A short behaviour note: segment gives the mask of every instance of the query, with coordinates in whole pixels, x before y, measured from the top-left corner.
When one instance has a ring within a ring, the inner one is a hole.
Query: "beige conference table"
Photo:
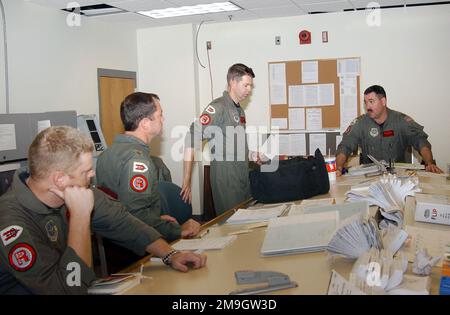
[[[348,279],[354,261],[342,258],[329,258],[325,252],[308,253],[270,257],[261,257],[260,251],[265,235],[266,227],[255,229],[249,233],[237,235],[237,240],[221,250],[215,250],[207,251],[207,263],[206,267],[184,273],[179,272],[160,263],[150,261],[147,257],[123,271],[126,272],[137,272],[142,264],[144,264],[143,273],[152,279],[144,278],[139,285],[125,292],[125,294],[196,295],[227,295],[232,291],[247,287],[242,285],[237,285],[234,275],[235,271],[245,270],[282,272],[288,275],[292,281],[296,281],[299,287],[274,291],[268,294],[300,295],[307,294],[326,294],[332,270],[333,269]],[[229,233],[245,229],[245,225],[220,225],[216,224],[234,213],[234,209],[203,225],[202,229],[209,228],[208,236],[225,236]],[[406,205],[405,221],[408,225],[412,225],[450,231],[450,226],[414,222],[415,198],[408,197]],[[329,193],[314,197],[314,199],[335,197],[343,197],[349,186],[339,185],[335,183],[331,185]],[[439,294],[440,268],[434,267],[432,274],[432,283],[431,294]],[[420,177],[421,182],[441,184],[450,184],[444,177]],[[450,194],[450,190],[441,190],[434,193]],[[410,273],[411,263],[408,269]],[[376,209],[372,207],[371,212]]]

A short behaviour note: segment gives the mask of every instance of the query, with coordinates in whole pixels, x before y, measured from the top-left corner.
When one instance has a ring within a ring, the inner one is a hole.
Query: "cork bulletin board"
[[[284,64],[284,68],[285,84],[279,86],[277,93],[282,93],[283,85],[285,96],[278,99],[285,99],[280,103],[272,104],[273,99],[272,94],[270,100],[270,108],[271,128],[273,128],[273,119],[287,119],[286,125],[278,128],[281,130],[296,132],[321,132],[317,129],[311,130],[306,125],[304,129],[292,129],[289,125],[289,108],[305,108],[305,116],[308,109],[314,108],[321,109],[322,131],[346,128],[346,126],[341,126],[341,82],[342,76],[353,76],[353,80],[356,80],[356,91],[354,91],[356,99],[354,112],[357,118],[360,114],[360,85],[359,58],[339,58],[339,59],[305,60],[269,62],[269,84],[271,84],[271,65],[277,65]],[[334,103],[327,106],[316,106],[313,104],[294,105],[290,104],[290,87],[294,86],[315,85],[328,85],[329,86],[333,85]],[[312,83],[305,83],[302,79],[302,65],[310,61],[316,62],[317,68],[317,81]],[[359,69],[350,74],[345,74],[340,67],[339,60],[353,60]],[[274,91],[270,85],[270,94]]]

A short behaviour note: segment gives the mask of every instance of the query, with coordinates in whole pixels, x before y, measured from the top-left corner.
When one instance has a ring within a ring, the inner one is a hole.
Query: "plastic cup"
[[[329,178],[330,181],[335,181],[336,179],[336,158],[333,156],[327,156],[329,157],[325,157],[325,162]]]

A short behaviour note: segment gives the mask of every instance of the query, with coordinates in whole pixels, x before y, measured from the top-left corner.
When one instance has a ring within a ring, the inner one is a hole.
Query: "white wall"
[[[10,113],[38,112],[58,110],[76,110],[78,114],[98,114],[98,101],[97,68],[105,68],[132,71],[137,71],[136,32],[132,29],[127,29],[120,25],[114,25],[82,17],[80,27],[69,27],[66,22],[67,13],[53,9],[43,7],[21,0],[4,0],[6,14],[9,66],[10,104]],[[5,99],[3,93],[0,97],[0,112],[5,113]],[[3,59],[3,53],[0,53],[0,59]]]
[[[205,45],[206,40],[212,41],[211,64],[214,86],[214,97],[220,96],[225,86],[226,71],[232,63],[242,62],[253,68],[256,75],[254,92],[246,109],[248,125],[269,125],[268,61],[332,58],[361,56],[361,94],[368,85],[379,84],[385,87],[388,97],[388,104],[391,108],[407,113],[424,126],[432,144],[434,155],[442,169],[450,160],[450,148],[447,143],[450,132],[450,102],[446,96],[449,81],[450,65],[450,5],[436,6],[381,10],[381,27],[369,27],[366,22],[367,13],[363,11],[223,23],[203,24],[199,34],[199,52],[202,63],[207,64]],[[189,25],[138,31],[139,73],[141,86],[165,95],[162,100],[165,105],[166,126],[180,123],[189,125],[193,115],[205,107],[211,99],[208,69],[201,68],[198,64],[194,64],[199,73],[197,82],[192,61],[195,51],[192,46],[194,38]],[[303,28],[312,31],[312,44],[308,46],[299,46],[298,34]],[[181,168],[181,163],[170,163],[176,179],[181,178],[181,173],[176,174]],[[321,31],[329,31],[329,43],[321,44]],[[166,146],[162,153],[165,161],[171,160]],[[281,35],[281,46],[275,46],[274,38]],[[198,86],[199,102],[195,101],[195,90]]]

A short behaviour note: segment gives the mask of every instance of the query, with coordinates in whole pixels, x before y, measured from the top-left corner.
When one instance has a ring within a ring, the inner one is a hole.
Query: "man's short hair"
[[[125,98],[121,104],[120,109],[120,114],[121,118],[125,131],[135,131],[139,125],[141,120],[146,117],[150,117],[156,110],[155,102],[154,101],[155,99],[159,101],[158,95],[150,93],[136,92],[129,95]]]
[[[371,93],[375,93],[379,98],[383,98],[382,97],[386,98],[386,93],[383,87],[378,85],[374,85],[369,87],[365,90],[364,95],[367,95]]]
[[[253,78],[255,78],[255,75],[252,69],[243,64],[239,63],[232,65],[229,69],[227,75],[227,80],[228,84],[233,80],[235,80],[240,81],[244,75],[248,75],[252,77]]]
[[[91,139],[84,133],[72,127],[66,126],[54,126],[45,129],[38,134],[30,145],[28,152],[29,173],[32,178],[39,179],[45,178],[50,172],[55,170],[67,172],[74,168],[78,167],[78,160],[81,154],[92,152],[94,147]]]

